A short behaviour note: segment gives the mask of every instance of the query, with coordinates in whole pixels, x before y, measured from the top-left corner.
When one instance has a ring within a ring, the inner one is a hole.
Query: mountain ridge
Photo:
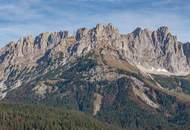
[[[50,106],[61,107],[81,111],[89,114],[101,121],[123,128],[140,129],[170,129],[186,127],[188,129],[190,118],[189,112],[190,102],[190,79],[188,74],[189,70],[189,49],[188,44],[183,44],[177,41],[177,38],[171,34],[167,27],[161,27],[154,31],[138,28],[134,31],[128,34],[120,34],[119,30],[111,24],[105,25],[98,24],[97,26],[91,29],[84,28],[78,29],[75,36],[70,36],[67,31],[48,33],[42,33],[34,38],[30,36],[19,40],[18,42],[10,44],[0,50],[0,94],[1,102],[9,103],[44,104]]]
[[[170,72],[181,72],[181,71],[189,73],[187,71],[189,67],[189,55],[183,51],[188,43],[184,43],[178,42],[176,37],[171,34],[168,27],[164,26],[160,27],[155,31],[151,31],[147,29],[137,28],[131,33],[125,34],[120,34],[118,29],[111,24],[103,25],[98,23],[95,28],[91,29],[84,28],[78,29],[75,36],[68,36],[68,31],[50,32],[42,33],[35,37],[29,36],[22,38],[16,42],[12,42],[7,45],[3,48],[1,48],[1,52],[6,48],[20,48],[17,55],[19,56],[23,55],[20,53],[30,53],[30,54],[42,52],[43,53],[54,46],[60,46],[57,44],[63,44],[64,40],[68,38],[73,38],[73,44],[75,43],[74,47],[71,46],[67,49],[71,49],[69,53],[73,53],[72,50],[78,49],[78,56],[85,51],[83,47],[88,50],[95,48],[98,43],[103,41],[96,41],[104,37],[100,35],[106,35],[104,36],[109,42],[108,34],[113,37],[110,39],[116,43],[110,46],[112,46],[117,49],[121,50],[124,56],[124,58],[135,64],[142,64],[146,68],[165,69]],[[156,59],[159,65],[159,66],[150,63],[151,61]],[[86,35],[87,43],[82,43],[82,40],[86,40],[81,37]],[[147,53],[151,53],[152,57],[145,56],[141,57]],[[171,64],[168,65],[167,60],[171,60]],[[2,60],[6,53],[0,56]],[[175,60],[180,61],[178,66]],[[97,34],[101,32],[103,34]],[[80,46],[78,43],[80,40]],[[143,48],[144,45],[147,48]],[[164,58],[162,55],[166,55]],[[92,33],[90,35],[87,33]],[[161,56],[163,59],[160,59]],[[166,44],[170,42],[170,44]],[[37,50],[33,50],[36,48]],[[54,44],[51,43],[54,42]],[[111,43],[106,43],[109,44]]]
[[[0,78],[2,89],[4,89],[3,85],[8,77],[9,79],[9,74],[16,70],[21,70],[24,68],[29,69],[35,69],[35,67],[40,67],[47,60],[53,59],[57,59],[61,58],[60,63],[65,64],[70,57],[80,56],[89,52],[92,50],[101,48],[110,47],[116,50],[120,57],[126,60],[138,68],[142,71],[149,73],[157,74],[174,75],[188,75],[190,70],[189,61],[189,56],[186,50],[188,43],[184,44],[178,42],[176,37],[171,34],[167,26],[163,26],[154,31],[150,31],[147,29],[136,28],[132,33],[126,34],[120,34],[118,29],[111,24],[103,25],[98,23],[97,26],[91,29],[83,28],[78,29],[75,36],[69,36],[68,31],[50,32],[42,33],[35,37],[29,36],[19,39],[16,43],[12,42],[0,50],[0,71],[1,73]]]

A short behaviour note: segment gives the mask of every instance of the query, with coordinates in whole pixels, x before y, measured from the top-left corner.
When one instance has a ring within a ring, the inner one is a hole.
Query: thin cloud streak
[[[174,34],[177,35],[179,40],[184,42],[188,40],[190,41],[190,25],[189,27],[190,19],[190,14],[187,13],[190,11],[190,4],[184,0],[183,3],[178,0],[115,0],[49,0],[21,0],[15,1],[11,0],[7,0],[0,3],[0,44],[1,47],[10,41],[16,40],[20,37],[32,34],[32,35],[36,35],[41,32],[52,31],[69,30],[71,33],[75,31],[80,27],[92,27],[99,23],[113,23],[123,33],[127,33],[133,31],[137,26],[155,29],[163,25],[167,25]],[[179,8],[179,6],[183,7],[185,8]]]

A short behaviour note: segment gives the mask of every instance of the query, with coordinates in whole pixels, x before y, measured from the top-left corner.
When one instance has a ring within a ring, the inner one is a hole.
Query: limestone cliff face
[[[160,69],[168,71],[174,73],[181,73],[181,74],[190,72],[189,67],[188,57],[187,53],[184,53],[184,48],[183,44],[177,41],[177,37],[172,35],[167,27],[161,27],[155,31],[151,31],[147,29],[143,29],[139,28],[135,29],[132,33],[125,35],[120,34],[118,30],[110,24],[106,25],[97,25],[94,29],[89,29],[83,28],[78,30],[76,36],[76,42],[71,49],[71,53],[76,53],[79,57],[83,53],[90,51],[92,49],[109,46],[117,50],[122,57],[130,62],[135,65],[139,64],[140,65],[148,69],[154,68],[155,69]]]
[[[132,62],[136,64],[139,64],[147,68],[164,69],[168,71],[176,73],[189,72],[189,65],[187,61],[187,57],[184,53],[183,46],[183,44],[177,41],[177,38],[170,33],[167,27],[160,27],[158,30],[154,31],[150,31],[146,29],[142,29],[138,28],[136,30],[129,34],[124,37],[124,45],[126,46],[124,50],[124,53],[127,59]]]
[[[3,48],[0,49],[0,82],[2,90],[6,90],[15,83],[16,85],[18,80],[21,85],[23,80],[26,80],[26,74],[31,73],[31,71],[36,73],[42,71],[48,71],[50,64],[50,62],[54,62],[53,66],[56,67],[60,64],[65,64],[67,60],[73,57],[84,55],[93,50],[97,50],[108,47],[117,52],[118,55],[123,59],[134,65],[138,65],[142,66],[147,69],[162,69],[172,73],[179,73],[183,74],[190,73],[189,56],[189,43],[183,44],[178,42],[176,36],[172,35],[167,27],[161,27],[157,30],[153,31],[146,29],[137,28],[132,32],[128,34],[124,35],[119,33],[118,29],[111,24],[105,25],[98,24],[95,28],[90,29],[84,28],[78,29],[75,36],[69,36],[67,31],[61,32],[43,33],[36,37],[29,36],[22,38],[16,42],[12,42]],[[33,76],[29,76],[27,78],[29,79]],[[40,68],[40,71],[36,70]]]
[[[61,57],[66,57],[68,51],[64,51],[68,48],[67,46],[70,42],[69,40],[67,31],[63,32],[45,33],[43,33],[36,37],[35,38],[31,36],[25,37],[20,39],[16,42],[12,42],[0,50],[0,81],[1,87],[0,85],[1,90],[5,92],[10,90],[18,81],[21,82],[19,86],[17,85],[18,88],[26,78],[27,76],[27,80],[33,77],[32,76],[32,75],[28,77],[27,74],[31,73],[36,71],[36,75],[38,71],[37,68],[40,68],[40,66],[43,66],[44,62],[48,61],[48,59],[55,59]]]
[[[188,63],[190,63],[190,43],[188,42],[186,43],[184,43],[183,46],[184,53],[186,56],[188,60]]]
[[[93,49],[100,48],[98,47],[103,47],[108,45],[114,47],[120,47],[121,40],[121,36],[119,32],[115,27],[110,24],[106,25],[102,25],[98,24],[95,28],[91,29],[82,28],[82,29],[77,30],[76,37],[75,35],[76,41],[76,42],[70,49],[70,53],[77,53],[75,54],[79,56],[83,53],[86,53]]]
[[[38,36],[34,38],[31,36],[27,36],[29,37],[22,38],[15,43],[13,42],[7,45],[6,47],[2,48],[0,52],[1,66],[0,68],[9,66],[14,65],[24,65],[29,66],[27,65],[35,64],[37,60],[41,57],[50,49],[56,48],[57,45],[58,47],[60,43],[64,44],[64,40],[65,38],[62,33],[64,32],[59,32],[57,33],[43,33]]]

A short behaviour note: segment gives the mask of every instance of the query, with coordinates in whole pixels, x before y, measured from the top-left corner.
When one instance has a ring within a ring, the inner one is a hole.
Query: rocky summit
[[[32,103],[36,104],[41,103],[46,105],[70,108],[84,112],[89,113],[100,121],[123,128],[127,128],[136,129],[140,128],[147,129],[168,129],[189,127],[190,119],[190,115],[188,115],[190,103],[190,43],[183,43],[177,40],[177,37],[173,35],[166,26],[161,27],[154,31],[147,29],[137,28],[132,32],[128,34],[121,34],[118,29],[111,24],[104,25],[100,24],[91,29],[83,28],[78,29],[75,35],[69,35],[69,31],[51,32],[42,33],[36,37],[28,36],[20,39],[16,42],[11,42],[0,50],[0,96],[1,102],[12,103]],[[177,118],[179,116],[184,118]]]
[[[172,35],[167,27],[164,26],[155,31],[151,31],[147,29],[136,28],[132,33],[126,34],[120,34],[117,28],[110,24],[106,25],[102,25],[98,24],[95,28],[90,29],[84,28],[78,29],[75,36],[69,36],[68,31],[60,32],[55,32],[51,33],[47,32],[35,37],[30,36],[19,39],[17,42],[12,42],[7,45],[0,50],[0,68],[1,74],[0,76],[2,84],[7,80],[11,72],[15,70],[30,69],[41,66],[43,60],[50,58],[55,59],[61,57],[61,61],[65,63],[69,58],[86,54],[93,50],[97,50],[101,48],[109,47],[117,51],[118,55],[133,65],[139,67],[149,70],[153,73],[158,71],[169,72],[173,74],[185,75],[190,73],[189,57],[190,57],[188,52],[189,48],[189,43],[182,43],[177,41],[177,37]]]

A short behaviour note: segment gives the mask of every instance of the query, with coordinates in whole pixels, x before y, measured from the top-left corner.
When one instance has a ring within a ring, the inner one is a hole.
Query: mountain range
[[[35,37],[29,36],[20,39],[16,42],[11,42],[4,47],[0,49],[0,98],[2,103],[15,104],[28,104],[37,105],[41,104],[51,106],[67,109],[72,109],[83,112],[88,115],[92,116],[101,122],[115,126],[122,129],[154,130],[190,130],[190,43],[183,43],[177,40],[176,36],[172,35],[168,27],[164,26],[155,30],[143,29],[138,27],[133,32],[126,34],[121,34],[118,29],[111,24],[98,24],[93,29],[81,28],[77,30],[75,35],[70,35],[68,31],[52,32],[48,32],[42,33]]]

